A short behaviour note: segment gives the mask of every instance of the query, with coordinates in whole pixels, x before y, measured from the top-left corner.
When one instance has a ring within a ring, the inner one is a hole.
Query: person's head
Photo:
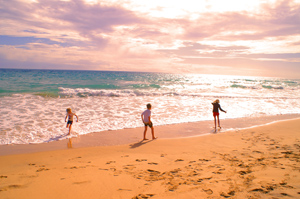
[[[66,111],[67,113],[71,113],[72,112],[71,108],[67,108]]]
[[[147,109],[151,109],[151,104],[150,103],[146,105],[147,107]]]
[[[216,103],[220,103],[219,99],[217,99],[213,102]]]

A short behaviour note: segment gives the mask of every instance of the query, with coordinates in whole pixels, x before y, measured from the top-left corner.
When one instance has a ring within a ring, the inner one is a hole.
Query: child
[[[147,127],[148,125],[151,129],[152,135],[152,139],[156,139],[157,137],[154,136],[154,129],[153,124],[151,120],[151,104],[147,104],[147,110],[144,111],[141,115],[142,120],[145,126],[144,135],[144,136],[143,140],[147,140],[146,137]]]
[[[215,130],[216,132],[216,116],[218,120],[218,127],[221,128],[220,126],[219,113],[219,109],[224,112],[226,113],[226,111],[224,111],[221,107],[219,103],[221,102],[217,99],[218,100],[216,100],[212,103],[213,107],[213,114],[214,118]]]
[[[77,120],[78,123],[78,116],[74,113],[72,112],[71,108],[67,108],[66,110],[67,114],[65,118],[65,122],[67,122],[66,128],[70,127],[69,128],[69,132],[68,135],[70,135],[71,129],[73,122],[73,116],[76,116]],[[68,117],[68,123],[66,120]]]

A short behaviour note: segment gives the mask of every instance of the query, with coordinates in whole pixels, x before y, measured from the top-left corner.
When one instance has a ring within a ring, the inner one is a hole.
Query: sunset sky
[[[300,0],[251,0],[245,1],[235,0],[93,0],[0,0],[0,68],[51,69],[134,71],[181,73],[266,76],[293,78],[300,78]]]

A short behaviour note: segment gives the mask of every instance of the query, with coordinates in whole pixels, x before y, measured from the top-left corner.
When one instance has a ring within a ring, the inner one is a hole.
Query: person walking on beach
[[[215,132],[216,130],[216,118],[217,116],[218,123],[218,127],[221,128],[220,124],[219,115],[219,109],[224,112],[226,113],[226,111],[222,109],[219,103],[220,103],[219,99],[217,99],[212,103],[213,107],[213,114],[214,118]]]
[[[156,139],[157,137],[154,136],[154,129],[153,124],[151,120],[151,106],[152,108],[151,104],[147,104],[146,107],[147,105],[147,110],[144,111],[141,115],[142,120],[145,126],[144,134],[143,139],[143,140],[147,140],[146,137],[147,127],[148,125],[151,129],[152,135],[152,139]]]
[[[69,128],[69,132],[68,134],[69,136],[71,132],[71,128],[73,123],[73,117],[76,116],[77,120],[78,123],[78,116],[74,113],[72,112],[71,108],[67,108],[66,110],[67,114],[65,118],[65,123],[66,121],[67,123],[66,127],[67,128]],[[68,123],[67,121],[67,117],[68,119]]]

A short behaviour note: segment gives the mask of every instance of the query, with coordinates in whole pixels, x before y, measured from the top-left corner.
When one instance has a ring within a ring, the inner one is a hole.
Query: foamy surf
[[[226,119],[275,115],[295,114],[300,113],[300,80],[290,80],[274,78],[196,75],[182,75],[150,73],[107,72],[95,71],[51,71],[29,70],[25,73],[20,70],[1,70],[1,81],[7,84],[1,84],[0,123],[0,144],[24,144],[50,142],[61,139],[67,139],[68,130],[64,121],[66,108],[70,107],[79,117],[79,122],[73,122],[72,131],[80,135],[103,131],[142,127],[140,115],[148,102],[152,104],[153,121],[155,125],[162,125],[212,120],[212,107],[211,102],[217,98],[221,99],[221,107],[229,112],[221,115],[221,120]],[[25,78],[29,82],[24,82]]]

